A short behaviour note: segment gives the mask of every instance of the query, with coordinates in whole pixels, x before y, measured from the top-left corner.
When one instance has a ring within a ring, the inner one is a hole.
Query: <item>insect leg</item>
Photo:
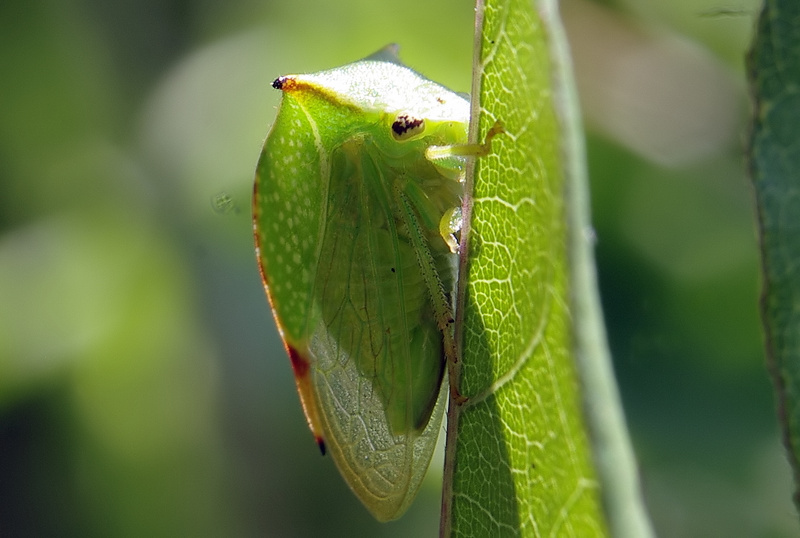
[[[496,121],[487,133],[483,143],[473,144],[461,144],[441,146],[431,146],[426,149],[425,157],[436,165],[443,161],[445,163],[454,157],[483,157],[491,154],[491,142],[493,138],[499,134],[504,133],[505,131],[500,121]]]
[[[448,299],[427,241],[421,228],[418,218],[407,197],[396,187],[395,192],[401,211],[401,217],[408,230],[422,273],[423,279],[430,295],[436,321],[439,329],[442,333],[444,353],[448,366],[448,372],[451,397],[456,403],[462,404],[468,400],[459,393],[454,381],[454,365],[458,362],[454,334],[454,325],[455,321],[452,307]]]

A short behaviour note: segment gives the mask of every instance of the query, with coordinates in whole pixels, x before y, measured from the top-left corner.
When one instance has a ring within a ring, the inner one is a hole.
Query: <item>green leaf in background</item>
[[[480,86],[473,88],[473,117],[479,113],[479,132],[471,132],[472,140],[480,139],[497,120],[504,126],[507,135],[496,138],[491,155],[477,161],[471,202],[465,203],[465,221],[470,221],[466,260],[461,272],[463,325],[460,393],[470,399],[462,406],[449,407],[442,536],[555,535],[595,536],[607,534],[578,392],[569,307],[568,236],[564,198],[566,179],[556,98],[564,99],[552,89],[558,84],[551,49],[562,55],[558,65],[565,70],[567,63],[554,3],[540,3],[538,12],[528,0],[479,4],[475,76],[481,76]]]
[[[800,484],[800,135],[800,5],[794,0],[765,1],[748,61],[748,73],[754,105],[754,115],[749,148],[750,169],[755,190],[760,231],[763,278],[762,312],[768,359],[777,397],[779,416],[795,477],[796,484]],[[800,496],[795,492],[795,503],[800,509]]]

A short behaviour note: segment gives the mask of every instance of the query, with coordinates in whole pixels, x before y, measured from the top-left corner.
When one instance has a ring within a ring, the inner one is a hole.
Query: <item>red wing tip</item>
[[[299,378],[307,377],[310,367],[309,361],[294,347],[287,343],[286,347],[295,376]]]
[[[315,440],[318,446],[322,456],[326,456],[326,448],[325,444],[324,439],[320,437],[316,437]]]

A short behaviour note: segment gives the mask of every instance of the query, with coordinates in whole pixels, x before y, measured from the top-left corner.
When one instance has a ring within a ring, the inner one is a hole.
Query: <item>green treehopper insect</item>
[[[470,103],[463,97],[421,76],[398,61],[395,46],[389,46],[366,59],[315,74],[280,76],[272,85],[284,93],[279,112],[262,150],[255,177],[253,213],[257,259],[276,322],[289,355],[307,422],[324,454],[327,446],[346,482],[376,518],[383,521],[400,517],[413,499],[428,467],[440,428],[445,392],[445,358],[453,347],[451,299],[455,280],[457,242],[466,155],[483,154],[483,146],[467,146]]]

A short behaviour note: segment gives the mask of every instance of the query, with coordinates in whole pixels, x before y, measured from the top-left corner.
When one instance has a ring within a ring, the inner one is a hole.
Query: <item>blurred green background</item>
[[[440,465],[436,461],[417,502],[400,522],[377,525],[349,492],[328,457],[322,459],[305,425],[288,363],[276,333],[255,265],[249,216],[252,173],[280,97],[269,85],[277,75],[336,67],[396,41],[407,64],[458,91],[469,91],[473,6],[467,1],[430,2],[210,0],[3,0],[0,7],[0,536],[434,536],[438,522]],[[751,194],[743,169],[741,149],[748,107],[742,64],[756,10],[755,1],[721,6],[716,0],[572,2],[563,4],[586,119],[601,288],[616,368],[650,510],[660,536],[800,536],[764,363],[757,312],[758,267]]]

